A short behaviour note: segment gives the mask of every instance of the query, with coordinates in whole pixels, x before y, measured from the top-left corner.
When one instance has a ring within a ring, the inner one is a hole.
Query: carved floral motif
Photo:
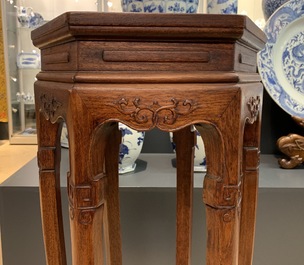
[[[249,109],[250,113],[250,117],[247,117],[246,122],[250,124],[253,124],[257,119],[260,109],[260,98],[259,96],[255,97],[257,98],[251,97],[247,103],[247,105]]]
[[[186,99],[187,100],[178,100],[172,97],[170,104],[165,105],[161,105],[157,100],[153,101],[152,104],[144,104],[140,98],[136,98],[132,101],[125,98],[121,98],[113,104],[115,108],[122,113],[128,115],[134,119],[137,123],[142,124],[150,122],[154,124],[162,124],[171,125],[175,123],[178,117],[192,113],[197,107],[197,103],[195,101]]]
[[[56,100],[55,96],[49,97],[45,94],[44,94],[40,96],[41,107],[40,110],[43,113],[47,120],[51,119],[54,117],[57,110],[63,104]]]

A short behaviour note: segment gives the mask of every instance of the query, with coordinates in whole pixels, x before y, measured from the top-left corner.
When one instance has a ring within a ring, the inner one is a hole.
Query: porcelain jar
[[[204,143],[201,136],[198,131],[195,128],[193,129],[196,135],[196,142],[194,154],[194,172],[206,172],[206,157]],[[174,153],[176,150],[176,146],[173,140],[173,133],[170,132],[169,135],[172,146]]]
[[[136,131],[125,125],[119,122],[119,128],[122,134],[122,140],[120,145],[119,158],[119,164],[118,166],[119,170],[119,174],[123,174],[131,172],[135,170],[136,166],[136,161],[139,156],[142,149],[145,133]],[[67,148],[69,147],[68,138],[68,132],[65,122],[62,127],[61,140],[61,146]]]
[[[29,25],[30,14],[32,11],[32,9],[30,7],[16,6],[15,7],[17,11],[17,17],[18,21],[22,27],[28,27]]]
[[[238,0],[207,0],[207,13],[210,14],[237,14],[238,6]]]
[[[122,10],[125,12],[137,12],[144,13],[142,12],[151,13],[196,13],[198,8],[199,0],[121,0]]]
[[[17,11],[17,18],[22,28],[23,27],[36,28],[44,23],[44,20],[41,14],[34,12],[32,7],[15,6],[15,7]]]
[[[136,161],[140,154],[143,145],[145,133],[134,130],[127,126],[121,123],[119,123],[119,129],[121,130],[122,136],[122,141],[120,146],[119,159],[119,174],[122,174],[131,172],[135,170],[136,166]]]

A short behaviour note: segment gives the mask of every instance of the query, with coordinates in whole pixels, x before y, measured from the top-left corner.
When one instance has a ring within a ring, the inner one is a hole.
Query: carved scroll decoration
[[[40,110],[44,115],[47,120],[54,118],[56,112],[59,107],[63,104],[56,100],[57,99],[53,96],[49,97],[45,94],[44,94],[40,96],[40,100],[41,104]]]
[[[248,100],[247,105],[250,112],[250,117],[247,117],[246,120],[247,123],[252,124],[256,121],[260,110],[260,98],[258,95],[256,98],[252,97]]]
[[[170,125],[174,124],[179,116],[187,115],[191,113],[198,107],[196,102],[192,100],[178,100],[174,98],[171,99],[171,104],[165,105],[162,106],[157,100],[153,101],[152,104],[143,104],[141,98],[136,98],[132,101],[124,97],[114,102],[113,106],[120,112],[133,118],[137,123],[142,124],[150,122],[154,124],[161,124]]]

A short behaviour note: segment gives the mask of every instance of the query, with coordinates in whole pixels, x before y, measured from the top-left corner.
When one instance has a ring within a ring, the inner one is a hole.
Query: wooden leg
[[[68,179],[68,191],[70,207],[70,223],[71,235],[72,257],[73,265],[81,265],[86,264],[95,265],[99,265],[103,264],[104,258],[103,252],[102,233],[104,209],[106,178],[104,167],[104,157],[106,146],[106,136],[102,129],[100,134],[96,135],[97,130],[85,117],[82,119],[67,121],[67,125],[69,136],[70,172]]]
[[[206,204],[207,228],[207,233],[208,237],[207,246],[207,265],[237,265],[237,253],[238,239],[239,217],[239,209],[236,207],[228,209],[217,209],[210,206]]]
[[[107,182],[106,189],[106,201],[104,225],[104,232],[107,261],[107,264],[112,265],[122,265],[121,239],[120,218],[119,195],[119,177],[118,173],[119,151],[119,145],[121,141],[121,134],[116,123],[111,127],[111,131],[109,135],[112,139],[107,141],[108,142],[105,161],[106,165]]]
[[[225,120],[223,118],[217,127],[210,124],[203,124],[196,127],[204,139],[207,162],[207,173],[204,180],[204,186],[203,199],[206,206],[207,232],[207,250],[206,265],[238,265],[238,254],[240,215],[240,175],[241,149],[238,132],[240,131],[238,127],[232,128],[238,125],[237,121],[227,122],[233,118]],[[231,131],[237,132],[233,135],[229,132]],[[237,115],[232,115],[231,117],[237,117]],[[229,125],[232,127],[229,131]]]
[[[176,265],[190,265],[191,254],[192,214],[192,207],[193,185],[193,161],[195,141],[195,134],[191,131],[191,127],[187,127],[174,133],[174,141],[176,144],[177,172],[177,225],[176,260]]]
[[[50,265],[66,265],[66,258],[64,236],[63,230],[60,185],[60,156],[61,152],[60,145],[60,138],[61,124],[57,123],[53,124],[48,120],[37,110],[37,125],[38,147],[38,152],[37,156],[39,169],[40,183],[40,201],[41,207],[42,223],[47,264]]]
[[[112,124],[105,124],[90,130],[90,125],[77,128],[76,134],[71,136],[72,142],[70,145],[71,175],[69,178],[69,194],[71,214],[70,213],[71,223],[72,247],[73,265],[81,265],[85,264],[100,265],[106,261],[106,265],[121,265],[122,261],[121,248],[118,185],[118,163],[119,145],[121,136],[116,122]],[[86,142],[78,137],[77,134],[91,136],[91,142]],[[105,248],[106,255],[102,254]]]
[[[254,243],[255,233],[256,213],[257,203],[258,185],[259,167],[259,157],[260,153],[259,148],[259,142],[260,122],[256,122],[253,124],[247,124],[245,128],[244,138],[243,159],[242,200],[241,220],[240,231],[239,261],[239,265],[252,265]]]
[[[241,215],[240,235],[239,258],[239,265],[245,264],[252,265],[253,254],[254,240],[255,233],[256,211],[257,200],[258,182],[258,172],[250,171],[244,171],[243,188],[242,206]],[[249,152],[252,150],[247,150],[245,152]]]

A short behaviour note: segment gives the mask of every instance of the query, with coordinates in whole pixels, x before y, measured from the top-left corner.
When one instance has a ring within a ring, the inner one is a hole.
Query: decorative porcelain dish
[[[279,8],[268,20],[264,30],[267,36],[267,42],[265,48],[258,53],[258,68],[265,88],[276,103],[284,110],[291,115],[297,117],[304,118],[304,26],[304,0],[291,0]]]

